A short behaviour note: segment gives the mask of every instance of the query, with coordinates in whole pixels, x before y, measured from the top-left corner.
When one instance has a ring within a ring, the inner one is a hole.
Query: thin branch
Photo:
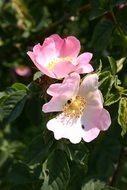
[[[126,141],[127,136],[125,134],[123,141],[122,147],[120,153],[117,165],[113,176],[112,177],[111,182],[110,180],[110,185],[114,187],[117,185],[118,179],[119,179],[121,174],[126,160],[127,152],[127,146],[126,148],[127,142],[126,143],[127,139]]]

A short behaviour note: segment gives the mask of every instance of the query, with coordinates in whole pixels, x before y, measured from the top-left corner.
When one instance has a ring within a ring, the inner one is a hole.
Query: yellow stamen
[[[65,115],[65,116],[70,117],[74,117],[76,118],[81,116],[85,108],[86,102],[84,98],[80,96],[77,96],[73,99],[68,100],[63,109],[63,111]]]
[[[49,70],[52,70],[58,63],[67,61],[71,62],[72,60],[72,58],[68,56],[66,57],[55,58],[50,61],[47,67]]]

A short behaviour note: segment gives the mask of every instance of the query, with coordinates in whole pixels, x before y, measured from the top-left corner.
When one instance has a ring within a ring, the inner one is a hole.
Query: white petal
[[[68,117],[65,117],[64,114],[60,114],[59,116],[55,118],[50,120],[47,124],[47,128],[55,133],[54,134],[55,139],[67,138],[68,139],[73,143],[75,144],[80,142],[83,135],[83,129],[81,128],[81,124],[80,119],[78,119],[74,120]]]

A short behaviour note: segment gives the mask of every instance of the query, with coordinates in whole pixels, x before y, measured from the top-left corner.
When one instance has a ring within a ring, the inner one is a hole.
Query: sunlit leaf
[[[117,71],[117,65],[115,59],[112,57],[108,56],[108,58],[110,65],[112,74],[115,75]]]
[[[99,180],[97,180],[91,179],[91,180],[85,183],[81,190],[119,190],[116,188],[108,186],[103,182]]]
[[[25,85],[21,83],[15,83],[12,85],[12,89],[13,88],[18,91],[19,90],[28,90],[26,86],[27,85]]]
[[[105,106],[109,106],[119,101],[121,96],[120,95],[119,93],[115,94],[111,94],[109,98],[105,101]]]
[[[34,80],[36,80],[42,76],[43,74],[43,73],[39,71],[35,73],[33,79]]]
[[[121,98],[121,99],[119,103],[118,118],[118,122],[122,128],[122,133],[121,134],[122,136],[126,134],[127,130],[127,98],[125,97]]]
[[[123,66],[124,62],[125,64],[126,57],[124,57],[116,61],[117,67],[117,73],[122,70]]]
[[[110,94],[109,93],[113,85],[113,84],[115,81],[114,77],[112,76],[110,71],[106,71],[102,72],[99,76],[99,88],[102,92],[104,96],[105,100]]]
[[[102,190],[104,188],[105,184],[102,182],[98,180],[91,180],[87,182],[86,182],[82,188],[82,190]]]

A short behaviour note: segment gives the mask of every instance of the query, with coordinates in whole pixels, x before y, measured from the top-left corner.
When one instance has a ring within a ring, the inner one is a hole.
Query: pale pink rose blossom
[[[33,51],[28,51],[27,53],[33,62],[40,71],[50,77],[59,79],[65,77],[70,73],[74,71],[80,74],[84,73],[88,73],[94,70],[93,69],[93,68],[90,63],[89,63],[92,58],[92,53],[87,52],[82,54],[78,56],[78,55],[80,51],[80,43],[78,39],[73,36],[69,36],[66,38],[62,39],[59,35],[55,34],[45,39],[42,45],[38,44],[33,47]]]
[[[73,143],[79,143],[82,139],[87,142],[89,142],[96,138],[99,134],[101,130],[104,131],[108,129],[111,123],[111,119],[108,111],[103,108],[103,98],[101,93],[98,87],[98,78],[97,74],[88,74],[83,80],[80,85],[80,76],[76,73],[72,73],[64,79],[62,83],[53,84],[48,88],[47,93],[52,96],[51,100],[47,103],[43,105],[42,112],[61,112],[57,116],[52,119],[48,121],[47,126],[48,129],[54,132],[54,137],[58,140],[62,138],[67,138]]]

